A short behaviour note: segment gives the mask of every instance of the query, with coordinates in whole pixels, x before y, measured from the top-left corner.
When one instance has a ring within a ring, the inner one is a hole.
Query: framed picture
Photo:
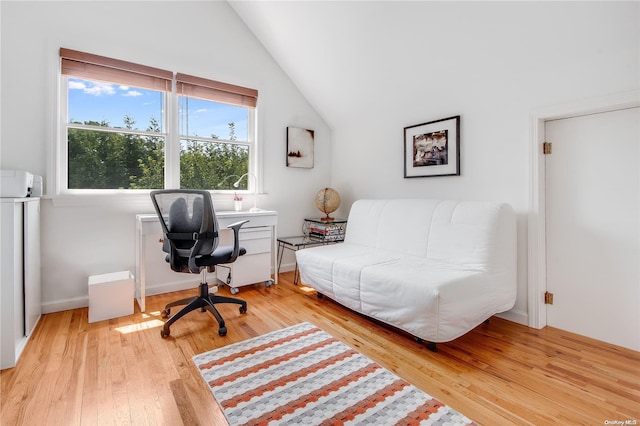
[[[314,168],[314,131],[295,127],[287,127],[287,158],[286,163],[287,167],[310,168]]]
[[[460,175],[460,116],[452,117],[411,126],[404,128],[404,178],[440,176]]]

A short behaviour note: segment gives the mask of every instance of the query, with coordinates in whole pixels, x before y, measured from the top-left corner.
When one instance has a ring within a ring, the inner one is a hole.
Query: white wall
[[[298,235],[303,217],[317,214],[313,202],[314,192],[330,183],[331,131],[226,2],[179,1],[137,2],[1,2],[1,121],[0,168],[28,170],[46,176],[49,162],[48,154],[54,138],[51,115],[55,112],[56,101],[54,91],[58,49],[65,47],[259,89],[259,139],[263,147],[264,193],[259,202],[260,207],[279,211],[279,235]],[[94,197],[82,200],[47,198],[42,205],[42,248],[43,308],[50,311],[87,305],[87,276],[127,269],[135,271],[134,240],[135,214],[154,212],[147,196],[124,199],[117,197]],[[286,168],[286,126],[297,126],[315,130],[315,169]],[[221,207],[231,209],[229,201]]]
[[[358,198],[411,197],[447,198],[502,201],[510,203],[518,214],[518,299],[508,318],[527,324],[527,217],[530,211],[530,191],[529,114],[534,108],[640,88],[640,2],[610,3],[496,2],[450,3],[422,2],[411,5],[404,20],[394,21],[384,20],[387,34],[408,32],[425,43],[441,44],[436,55],[421,55],[421,48],[414,49],[405,63],[395,61],[394,66],[401,68],[392,84],[381,87],[376,101],[363,104],[338,126],[333,127],[332,186],[341,192],[347,205]],[[403,179],[403,127],[461,114],[461,176]],[[427,25],[418,26],[418,20],[431,15]],[[406,27],[420,29],[413,32]]]
[[[508,317],[527,324],[527,217],[531,211],[529,114],[537,108],[640,88],[640,2],[590,1],[550,2],[490,1],[378,1],[344,2],[303,1],[292,2],[234,1],[232,6],[333,129],[331,185],[343,195],[343,211],[357,198],[414,197],[507,201],[518,212],[518,299]],[[461,114],[461,176],[403,179],[403,127]]]

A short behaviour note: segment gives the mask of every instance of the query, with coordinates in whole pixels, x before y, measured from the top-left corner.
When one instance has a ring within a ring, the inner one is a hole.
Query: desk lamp
[[[245,173],[233,184],[234,188],[238,188],[239,186],[240,181],[246,176],[250,176],[254,178],[254,207],[253,207],[248,211],[253,212],[261,211],[261,209],[257,208],[257,180],[256,176],[251,173]]]

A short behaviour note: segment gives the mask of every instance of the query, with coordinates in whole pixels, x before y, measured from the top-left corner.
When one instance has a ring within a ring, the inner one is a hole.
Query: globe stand
[[[330,217],[328,213],[327,214],[326,216],[321,218],[321,221],[324,222],[331,222],[335,220],[335,218],[334,217]]]

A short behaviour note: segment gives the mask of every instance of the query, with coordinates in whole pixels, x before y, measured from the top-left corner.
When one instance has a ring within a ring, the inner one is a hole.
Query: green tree
[[[228,185],[230,176],[240,176],[248,171],[249,152],[246,146],[233,144],[188,140],[183,143],[181,151],[180,181],[182,188],[195,189],[228,189],[220,186],[223,182]],[[235,129],[235,123],[231,122],[229,126],[229,140],[236,140]],[[239,189],[247,189],[247,183],[244,179]],[[212,135],[212,139],[219,139],[217,135]]]
[[[134,134],[69,128],[68,135],[69,189],[158,189],[164,187],[165,140],[164,136],[143,136]],[[206,142],[186,139],[181,145],[180,171],[181,187],[195,189],[219,189],[220,183],[232,176],[240,176],[248,171],[249,152],[246,146],[221,142]],[[146,130],[152,133],[162,133],[158,119],[152,118]],[[135,120],[127,114],[124,119],[126,130],[135,130]],[[111,127],[108,122],[87,121],[82,124],[98,127]],[[236,141],[235,122],[229,124],[229,141]],[[239,189],[247,189],[248,181],[244,179]]]
[[[158,189],[164,187],[164,152],[165,142],[164,137],[158,136],[146,136],[141,138],[140,143],[142,153],[137,159],[140,175],[131,177],[131,189]],[[146,130],[149,132],[157,133],[161,132],[160,124],[156,118],[152,117],[149,126]]]
[[[105,180],[106,172],[106,167],[103,160],[100,155],[100,146],[108,135],[102,132],[82,129],[69,129],[68,134],[68,187],[73,189],[86,188],[101,188]],[[107,125],[109,123],[89,122],[85,122],[84,124],[96,126]]]

